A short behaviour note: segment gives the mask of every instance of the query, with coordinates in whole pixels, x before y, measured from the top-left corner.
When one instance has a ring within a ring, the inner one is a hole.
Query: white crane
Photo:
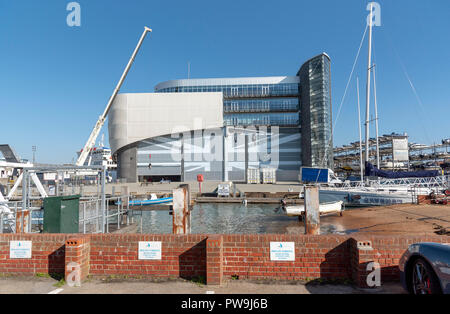
[[[111,107],[129,71],[140,48],[148,32],[152,32],[152,29],[145,27],[144,31],[131,58],[128,63],[110,99],[103,113],[99,118],[91,133],[89,138],[87,141],[76,162],[76,166],[83,166],[91,150],[94,146],[97,138],[105,121]]]

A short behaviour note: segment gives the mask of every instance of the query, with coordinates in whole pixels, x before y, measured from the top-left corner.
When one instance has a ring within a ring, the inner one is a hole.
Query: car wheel
[[[422,258],[418,258],[418,259],[414,261],[412,268],[411,277],[411,292],[416,295],[423,294],[440,294],[441,292],[439,282],[433,270],[429,264]]]

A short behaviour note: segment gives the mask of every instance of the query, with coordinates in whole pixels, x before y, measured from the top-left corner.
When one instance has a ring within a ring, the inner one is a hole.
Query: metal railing
[[[130,215],[132,211],[129,210],[129,196],[120,196],[116,197],[104,198],[104,204],[102,198],[93,198],[80,200],[79,207],[79,232],[84,234],[89,233],[109,233],[111,229],[120,230],[123,225],[129,226],[130,220]],[[5,232],[12,233],[40,233],[43,229],[43,208],[29,206],[24,211],[22,200],[15,202],[0,202],[0,234]]]
[[[43,209],[40,207],[28,207],[27,209],[23,210],[23,202],[19,201],[14,202],[0,202],[0,233],[4,233],[5,231],[11,233],[40,233],[42,229],[43,225]]]
[[[80,233],[109,233],[112,220],[118,231],[121,227],[123,218],[126,214],[126,220],[125,224],[129,226],[129,204],[130,196],[120,196],[118,197],[105,198],[105,203],[103,206],[102,199],[89,199],[80,201],[80,218],[79,223]]]
[[[446,189],[450,187],[450,176],[438,176],[440,177],[420,178],[408,178],[388,179],[370,180],[366,182],[357,181],[353,182],[345,182],[342,187],[349,188],[362,188],[370,186],[371,187],[389,188],[390,187],[402,187],[427,188],[431,189],[435,188],[440,189]]]

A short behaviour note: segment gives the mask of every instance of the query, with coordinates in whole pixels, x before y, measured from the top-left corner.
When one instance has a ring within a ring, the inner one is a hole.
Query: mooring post
[[[305,234],[316,235],[320,234],[320,218],[319,191],[318,187],[314,186],[306,186],[304,194],[305,214]]]
[[[173,213],[172,211],[173,219],[173,234],[189,234],[191,230],[190,202],[190,192],[189,185],[180,185],[179,188],[173,190]]]

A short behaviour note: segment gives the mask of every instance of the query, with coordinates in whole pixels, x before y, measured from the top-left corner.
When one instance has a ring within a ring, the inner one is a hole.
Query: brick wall
[[[349,238],[345,236],[316,236],[294,235],[224,235],[224,277],[239,276],[239,278],[258,279],[272,279],[295,280],[303,279],[324,278],[330,279],[335,278],[349,278],[351,275],[351,270],[348,262],[349,258],[348,243]],[[270,242],[294,242],[296,251],[296,262],[275,262],[270,260]]]
[[[220,284],[223,279],[229,279],[234,276],[244,279],[265,279],[292,280],[321,278],[326,279],[353,279],[359,286],[365,286],[365,281],[368,273],[366,269],[368,262],[378,262],[381,267],[382,282],[399,279],[398,262],[401,256],[410,244],[420,242],[449,242],[447,237],[429,236],[378,236],[359,234],[349,236],[327,235],[319,236],[297,235],[134,235],[127,234],[87,235],[52,235],[0,234],[0,273],[25,274],[48,273],[68,273],[67,265],[72,262],[79,263],[82,279],[89,275],[118,275],[141,276],[164,278],[182,278],[205,277],[209,284]],[[270,242],[295,242],[295,262],[276,262],[270,260]],[[162,260],[138,260],[138,241],[162,241]],[[14,260],[9,258],[9,242],[14,240],[26,240],[33,241],[32,258],[25,260]]]
[[[71,236],[65,235],[43,235],[21,234],[0,234],[0,273],[17,274],[31,274],[42,273],[47,274],[64,273],[65,265],[65,241]],[[32,241],[32,258],[24,260],[20,259],[10,259],[10,241]]]
[[[77,237],[66,240],[65,245],[65,274],[66,282],[68,277],[74,270],[78,270],[80,273],[80,280],[82,281],[86,279],[89,274],[90,268],[90,253],[91,249],[90,242],[90,237],[86,236],[79,236]]]
[[[207,248],[206,257],[207,255],[206,272],[207,276],[206,279],[208,284],[215,285],[221,285],[223,278],[223,235],[212,235],[207,238],[206,242]]]
[[[91,235],[91,248],[90,273],[94,275],[107,275],[111,274],[124,275],[137,275],[172,278],[178,277],[185,278],[189,278],[201,276],[206,277],[206,236],[201,235],[115,235],[107,234],[109,235]],[[162,241],[162,260],[138,260],[138,241]]]
[[[381,236],[356,234],[350,241],[350,250],[353,273],[352,278],[359,287],[366,287],[366,280],[368,272],[367,265],[372,262],[379,263],[381,270],[381,282],[398,281],[400,274],[398,268],[398,264],[401,257],[410,244],[421,242],[450,243],[450,238],[443,236],[411,236],[405,235],[395,236]],[[358,242],[362,242],[367,244],[358,249]]]

